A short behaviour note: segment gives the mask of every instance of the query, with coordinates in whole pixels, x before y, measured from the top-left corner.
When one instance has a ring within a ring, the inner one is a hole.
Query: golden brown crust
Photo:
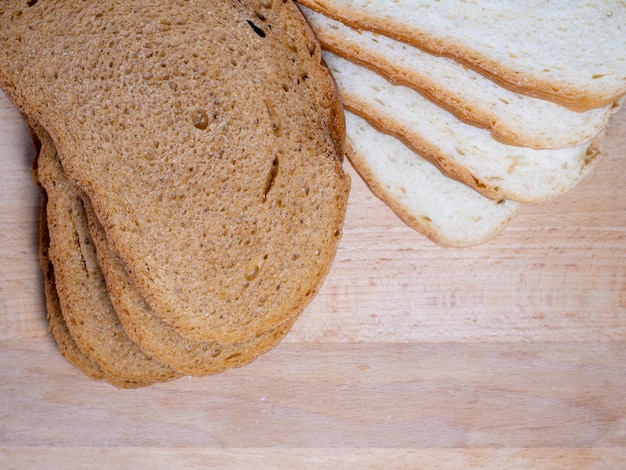
[[[49,329],[57,344],[62,355],[73,365],[89,377],[95,380],[100,380],[104,378],[104,373],[97,363],[93,361],[80,351],[71,337],[63,318],[54,280],[54,271],[48,255],[49,238],[48,236],[45,206],[45,201],[42,207],[40,219],[40,262],[43,274],[45,300],[49,325]]]
[[[50,241],[47,220],[47,193],[38,180],[38,157],[41,150],[41,142],[35,130],[36,125],[32,123],[29,129],[36,153],[31,170],[33,181],[42,193],[42,203],[39,222],[39,260],[43,276],[45,305],[49,329],[63,357],[71,364],[93,380],[104,380],[118,388],[126,389],[143,387],[151,383],[134,382],[110,374],[102,370],[98,363],[80,350],[70,333],[63,315],[56,287],[54,269],[49,256],[49,249]]]
[[[94,380],[104,380],[118,388],[129,389],[143,387],[151,384],[153,382],[139,382],[126,379],[103,371],[99,364],[79,349],[69,331],[63,315],[55,283],[54,269],[49,256],[49,246],[50,242],[48,229],[46,208],[47,198],[45,191],[35,180],[42,191],[43,201],[41,209],[39,230],[40,240],[39,245],[40,249],[39,254],[40,265],[43,273],[44,289],[44,294],[49,330],[57,344],[62,355],[67,361],[88,377]],[[36,178],[36,165],[33,177]]]
[[[447,176],[463,183],[488,198],[498,201],[508,199],[526,203],[537,203],[564,193],[576,185],[594,169],[602,156],[602,144],[604,137],[604,131],[597,135],[587,146],[584,156],[577,178],[563,179],[559,187],[542,199],[538,199],[533,195],[527,196],[511,190],[499,182],[489,182],[480,178],[469,168],[451,158],[439,148],[417,134],[404,129],[400,123],[388,119],[371,109],[357,97],[352,97],[349,93],[344,93],[344,100],[346,109],[365,119],[379,131],[394,136],[422,157],[434,164]]]
[[[467,168],[453,161],[446,155],[442,154],[439,149],[429,144],[424,140],[417,139],[413,134],[408,134],[393,122],[389,122],[375,112],[373,112],[365,106],[357,99],[352,99],[350,95],[344,93],[344,100],[346,109],[364,118],[379,131],[392,135],[400,140],[415,151],[415,152],[435,165],[446,175],[471,187],[486,197],[497,201],[504,200],[506,195],[499,186],[491,185],[486,185],[476,178],[472,174]],[[352,159],[354,159],[354,152],[349,152],[353,155]]]

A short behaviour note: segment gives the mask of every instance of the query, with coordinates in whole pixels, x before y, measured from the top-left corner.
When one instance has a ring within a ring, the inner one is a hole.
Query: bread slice
[[[104,274],[108,294],[119,319],[126,333],[142,350],[160,362],[185,375],[199,376],[218,373],[230,368],[245,365],[272,348],[288,333],[296,319],[292,319],[272,330],[248,341],[235,344],[223,344],[216,342],[198,342],[189,340],[177,334],[175,330],[163,323],[148,307],[133,285],[119,260],[109,249],[104,231],[96,218],[88,198],[83,198],[90,232],[96,250],[98,262]]]
[[[610,117],[619,106],[610,105],[581,112],[577,112],[552,102],[513,92],[451,59],[430,54],[418,48],[386,36],[363,30],[357,30],[327,16],[305,7],[301,7],[322,45],[326,49],[349,60],[365,66],[384,76],[393,84],[411,87],[452,113],[460,120],[489,130],[495,139],[507,144],[542,149],[564,148],[588,143],[607,126]]]
[[[582,110],[609,105],[626,93],[626,9],[621,1],[609,0],[590,2],[585,0],[544,2],[539,0],[508,2],[492,0],[479,2],[471,1],[458,2],[453,0],[400,2],[360,0],[299,0],[302,4],[360,29],[375,31],[415,45],[433,54],[451,57],[486,75],[491,79],[515,91],[548,99],[577,110]]]
[[[435,163],[448,175],[462,181],[488,197],[498,200],[507,199],[528,203],[544,201],[560,195],[573,187],[585,177],[595,165],[600,154],[601,135],[591,143],[563,149],[539,150],[503,144],[493,139],[488,131],[462,122],[445,110],[408,87],[393,85],[377,73],[325,51],[324,57],[335,77],[346,108],[365,118],[381,130],[396,136],[425,158]]]
[[[379,132],[362,118],[352,113],[346,112],[346,124],[348,143],[348,157],[355,168],[375,195],[389,206],[405,223],[437,243],[455,247],[465,247],[483,243],[502,231],[518,211],[520,204],[512,201],[494,201],[485,197],[463,184],[445,176],[433,165],[422,158],[392,136]]]
[[[183,336],[195,341],[235,344],[265,334],[297,316],[316,294],[333,260],[341,233],[350,182],[340,165],[343,140],[342,113],[330,71],[322,65],[320,46],[298,8],[290,1],[191,1],[156,4],[149,2],[13,2],[3,7],[0,23],[0,82],[7,95],[25,114],[40,122],[53,138],[68,178],[89,196],[113,253],[120,258],[134,285],[156,315]]]
[[[95,380],[103,380],[104,374],[99,365],[88,357],[79,349],[69,333],[62,314],[60,304],[57,293],[54,277],[54,271],[48,255],[49,245],[49,239],[45,206],[44,201],[40,217],[40,244],[39,259],[42,270],[44,282],[44,292],[49,328],[63,356],[73,365],[89,377]]]
[[[38,161],[41,150],[48,151],[52,148],[50,140],[44,146],[39,138],[38,131],[46,141],[45,132],[33,122],[29,128],[36,153],[31,170],[33,181],[40,190],[42,195],[42,203],[39,222],[39,260],[43,275],[44,289],[44,295],[49,329],[63,357],[71,364],[93,380],[104,380],[118,388],[129,389],[144,387],[152,384],[153,382],[136,381],[134,377],[128,377],[124,374],[119,376],[106,371],[91,357],[80,349],[71,335],[63,314],[56,286],[54,268],[49,256],[50,238],[48,227],[47,212],[48,197],[46,191],[39,181],[38,172]]]
[[[106,292],[99,294],[90,291],[90,297],[110,296],[114,310],[124,330],[143,352],[178,372],[187,375],[204,375],[218,373],[228,368],[242,366],[272,348],[289,330],[296,319],[248,342],[235,345],[191,342],[179,336],[152,314],[134,289],[119,262],[108,249],[104,232],[95,217],[89,199],[83,199],[84,213],[79,213],[78,218],[83,225],[86,219],[89,225],[89,235],[97,256],[98,266],[105,272]],[[100,367],[77,348],[68,331],[62,316],[55,285],[53,267],[47,255],[49,248],[49,239],[44,202],[41,231],[42,267],[46,276],[45,288],[51,326],[68,360],[92,378],[101,379],[106,375],[106,380],[120,387],[142,386],[141,383],[124,382],[109,374],[103,374]],[[34,133],[44,154],[40,157],[43,161],[44,182],[51,171],[62,171],[55,161],[53,170],[49,169],[50,155],[55,153],[52,143],[43,129],[35,127]],[[52,183],[56,187],[61,186],[64,190],[75,191],[68,187],[64,175],[56,174],[57,178]],[[33,179],[39,184],[36,168]],[[47,194],[42,186],[43,195]]]
[[[145,386],[157,382],[170,380],[181,375],[146,355],[139,348],[124,332],[108,298],[102,273],[97,263],[95,249],[88,231],[87,222],[81,200],[65,177],[50,139],[38,132],[42,145],[38,157],[37,177],[46,194],[46,208],[49,239],[47,255],[54,271],[54,281],[61,311],[69,334],[80,351],[99,366],[107,375],[125,383]]]
[[[150,385],[151,383],[138,382],[122,377],[121,378],[106,372],[92,359],[80,350],[70,333],[62,313],[55,282],[54,271],[48,255],[49,243],[45,206],[44,202],[40,219],[40,262],[44,279],[44,293],[50,332],[56,342],[63,357],[74,366],[87,376],[95,380],[104,380],[118,388],[129,389],[138,388]]]

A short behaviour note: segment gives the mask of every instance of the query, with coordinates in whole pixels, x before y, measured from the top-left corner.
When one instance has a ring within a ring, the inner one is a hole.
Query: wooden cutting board
[[[344,234],[333,268],[318,296],[302,316],[286,339],[275,349],[248,366],[212,377],[183,379],[141,390],[123,391],[87,379],[62,358],[47,330],[37,252],[38,192],[28,174],[33,152],[24,123],[5,97],[0,94],[0,160],[3,168],[0,195],[0,468],[364,468],[626,468],[626,109],[615,115],[606,140],[606,155],[594,173],[569,193],[551,202],[525,207],[507,229],[494,240],[474,248],[455,249],[439,247],[407,227],[367,189],[346,162],[353,181]]]

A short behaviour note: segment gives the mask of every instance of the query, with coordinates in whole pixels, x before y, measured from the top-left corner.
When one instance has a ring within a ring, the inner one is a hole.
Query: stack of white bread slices
[[[324,48],[324,57],[335,78],[346,111],[348,158],[372,191],[412,227],[440,244],[459,247],[475,245],[490,239],[504,229],[517,212],[521,204],[543,202],[567,192],[593,170],[602,152],[602,141],[611,116],[618,110],[626,92],[626,8],[622,2],[607,0],[592,3],[587,1],[438,1],[300,0],[301,8]]]

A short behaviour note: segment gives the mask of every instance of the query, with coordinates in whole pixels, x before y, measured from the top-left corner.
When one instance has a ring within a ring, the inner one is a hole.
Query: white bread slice
[[[352,164],[375,195],[389,206],[406,224],[439,244],[456,247],[467,247],[485,242],[502,231],[518,211],[520,204],[512,201],[497,202],[485,197],[463,184],[445,176],[433,165],[420,157],[397,139],[378,131],[357,115],[346,111],[347,155]]]
[[[592,2],[585,0],[563,0],[549,1],[537,0],[508,2],[498,0],[470,1],[442,0],[437,1],[419,0],[409,2],[358,0],[301,0],[302,4],[360,29],[375,31],[416,45],[434,54],[455,58],[503,85],[520,92],[553,100],[573,109],[582,110],[611,104],[626,93],[626,8],[623,1],[607,0]]]
[[[461,120],[490,130],[494,138],[508,144],[542,149],[570,147],[590,142],[607,124],[610,117],[619,106],[608,105],[582,112],[574,111],[553,102],[516,93],[501,86],[452,59],[432,55],[418,48],[386,36],[363,30],[357,30],[327,16],[305,7],[301,8],[325,49],[372,69],[383,75],[394,84],[402,84],[413,88],[454,114]]]
[[[562,194],[574,186],[591,171],[597,160],[600,137],[592,143],[563,149],[539,150],[503,144],[494,140],[488,131],[463,123],[448,112],[408,87],[393,85],[378,74],[326,51],[323,57],[333,73],[346,108],[364,117],[382,131],[395,135],[425,158],[435,163],[448,175],[462,181],[488,197],[495,199],[509,199],[521,202],[536,202],[548,200]]]

